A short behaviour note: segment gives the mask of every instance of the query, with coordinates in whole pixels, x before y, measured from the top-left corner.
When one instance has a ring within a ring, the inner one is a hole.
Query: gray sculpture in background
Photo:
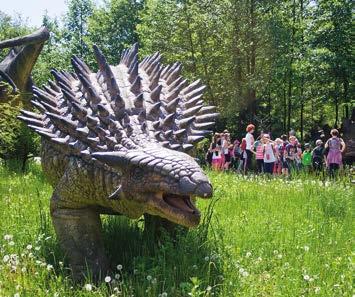
[[[208,198],[212,196],[212,187],[208,179],[194,159],[188,154],[196,143],[204,138],[218,115],[213,106],[204,106],[201,97],[205,88],[199,81],[189,84],[181,75],[181,65],[177,63],[166,66],[161,65],[159,52],[138,62],[138,48],[135,44],[131,49],[124,51],[118,66],[110,66],[99,49],[94,45],[94,51],[99,68],[98,73],[93,73],[83,61],[74,56],[72,62],[75,73],[52,70],[56,80],[43,90],[32,88],[36,98],[31,102],[41,113],[22,111],[21,119],[42,136],[42,166],[54,189],[50,207],[53,223],[60,242],[69,259],[74,277],[79,280],[88,267],[95,277],[107,271],[108,267],[102,240],[100,214],[122,214],[135,219],[145,214],[146,224],[161,222],[161,218],[186,227],[196,226],[200,219],[200,213],[194,203],[195,197]]]
[[[7,56],[0,63],[0,103],[8,100],[6,94],[10,91],[5,89],[5,85],[1,83],[4,82],[8,84],[12,87],[12,91],[17,91],[21,100],[25,98],[30,98],[32,93],[32,87],[33,85],[31,77],[31,73],[34,65],[43,47],[44,43],[49,37],[49,32],[44,26],[37,31],[29,35],[8,40],[0,42],[0,49],[7,48],[11,48]],[[26,104],[26,99],[22,101]]]

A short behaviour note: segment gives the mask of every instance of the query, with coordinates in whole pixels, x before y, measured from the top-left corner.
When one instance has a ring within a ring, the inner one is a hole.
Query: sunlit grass
[[[250,177],[246,178],[232,174],[209,172],[215,189],[213,215],[206,239],[207,222],[199,228],[190,231],[187,235],[181,234],[176,243],[165,237],[157,243],[143,233],[141,221],[130,221],[123,217],[103,217],[106,247],[111,260],[113,270],[106,283],[96,284],[89,279],[81,286],[72,285],[67,263],[58,245],[51,223],[48,209],[51,187],[46,183],[39,166],[33,164],[26,175],[0,168],[0,296],[208,296],[352,296],[352,249],[353,245],[352,208],[354,189],[346,178],[336,182],[324,181],[305,176],[290,180]],[[210,202],[201,200],[198,204],[205,214]]]

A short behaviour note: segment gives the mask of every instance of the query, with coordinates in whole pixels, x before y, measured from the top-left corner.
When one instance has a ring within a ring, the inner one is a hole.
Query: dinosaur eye
[[[132,171],[132,179],[137,180],[142,180],[143,178],[144,173],[142,169],[140,168],[134,168]]]

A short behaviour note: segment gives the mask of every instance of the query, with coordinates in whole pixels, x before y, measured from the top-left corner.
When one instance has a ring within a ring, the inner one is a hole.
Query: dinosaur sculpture
[[[194,159],[186,153],[210,131],[206,129],[214,125],[214,120],[218,115],[212,106],[204,106],[201,97],[205,88],[198,80],[190,84],[180,76],[181,65],[177,63],[167,66],[161,65],[159,52],[138,62],[138,44],[124,51],[117,66],[110,66],[100,50],[94,45],[94,52],[99,68],[98,73],[93,73],[83,61],[74,56],[71,60],[75,73],[52,70],[56,82],[51,81],[43,90],[33,87],[35,99],[31,103],[40,110],[40,114],[23,110],[20,118],[42,136],[42,166],[54,189],[50,206],[52,219],[58,238],[69,259],[74,278],[79,279],[88,266],[95,277],[108,268],[103,246],[99,214],[122,214],[132,218],[138,218],[144,214],[152,215],[149,220],[163,218],[186,227],[196,226],[200,219],[200,213],[194,204],[195,197],[208,198],[212,196],[212,187],[208,179]]]
[[[5,48],[12,48],[2,62],[0,62],[0,103],[8,100],[6,94],[10,93],[6,88],[10,85],[13,92],[16,91],[21,95],[17,97],[26,104],[26,100],[25,99],[31,97],[33,84],[32,82],[31,75],[32,69],[43,47],[44,43],[49,37],[49,31],[44,27],[29,35],[0,42],[0,49]]]

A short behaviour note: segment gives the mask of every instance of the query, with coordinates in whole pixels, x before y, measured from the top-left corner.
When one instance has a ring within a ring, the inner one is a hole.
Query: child
[[[281,138],[277,138],[276,137],[274,146],[275,152],[275,156],[276,160],[274,166],[274,174],[276,175],[280,175],[282,171],[282,158],[283,142]]]
[[[220,170],[221,168],[221,160],[222,162],[221,153],[221,142],[220,135],[219,133],[215,133],[214,136],[213,141],[211,144],[211,145],[210,149],[213,154],[212,155],[212,169],[216,170]]]
[[[316,142],[316,146],[313,150],[312,153],[312,162],[313,170],[317,173],[323,171],[323,158],[324,150],[323,143],[321,139],[318,139]]]
[[[339,138],[339,133],[337,129],[332,129],[331,131],[331,135],[332,137],[327,141],[325,145],[325,149],[329,148],[329,151],[326,160],[326,164],[329,171],[331,177],[335,177],[335,173],[339,170],[339,168],[342,163],[342,154],[344,151],[346,147],[345,143],[343,139]]]
[[[311,168],[312,162],[312,155],[310,145],[311,144],[307,143],[305,145],[305,149],[302,155],[302,165],[306,172],[309,173]]]
[[[263,139],[263,151],[264,171],[266,174],[270,174],[270,176],[273,172],[273,170],[274,164],[276,160],[274,152],[274,146],[270,139],[270,137],[268,134],[264,134]]]
[[[294,170],[296,166],[295,162],[297,154],[297,138],[293,135],[289,137],[289,142],[286,147],[285,152],[285,156],[288,172],[290,172],[293,168]]]
[[[263,148],[263,144],[261,140],[262,140],[263,136],[262,133],[258,138],[254,144],[254,148],[256,153],[256,157],[257,173],[261,173],[263,172],[264,162]]]

